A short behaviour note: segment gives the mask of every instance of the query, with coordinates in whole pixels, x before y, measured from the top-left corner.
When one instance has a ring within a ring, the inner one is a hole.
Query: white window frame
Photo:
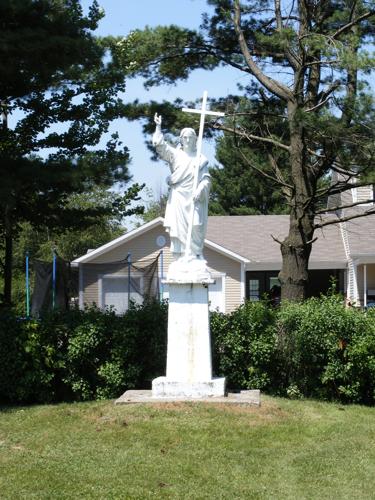
[[[221,305],[221,309],[219,306],[219,312],[225,313],[226,311],[226,273],[222,272],[210,272],[212,279],[216,280],[217,279],[221,279],[222,281]],[[208,294],[209,292],[209,285],[208,287]],[[208,296],[208,301],[209,299],[209,294]]]
[[[225,313],[226,311],[226,278],[227,274],[223,272],[210,272],[212,279],[216,280],[217,279],[221,279],[222,281],[222,286],[221,299],[219,307],[220,312]],[[163,292],[163,299],[169,299],[169,291],[166,291],[164,285]],[[208,286],[208,301],[209,299],[209,284]]]

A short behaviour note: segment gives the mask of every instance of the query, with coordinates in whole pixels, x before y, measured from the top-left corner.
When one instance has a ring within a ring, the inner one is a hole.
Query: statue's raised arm
[[[154,118],[155,126],[156,124],[154,135],[153,133],[152,143],[155,148],[158,155],[162,159],[168,163],[171,170],[173,173],[175,162],[176,148],[174,148],[165,141],[161,128],[162,120],[162,116],[155,113]]]
[[[156,112],[154,116],[154,121],[158,129],[159,128],[160,130],[162,121],[162,116],[157,114]]]

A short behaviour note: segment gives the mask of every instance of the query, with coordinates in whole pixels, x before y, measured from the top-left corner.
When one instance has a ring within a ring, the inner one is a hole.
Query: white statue
[[[207,225],[209,192],[211,180],[208,168],[208,161],[203,155],[199,155],[200,160],[197,183],[197,187],[194,193],[194,176],[198,159],[197,154],[197,137],[195,131],[190,128],[184,128],[180,134],[180,145],[176,148],[168,144],[164,139],[161,129],[162,117],[155,114],[154,120],[157,125],[153,137],[153,143],[159,156],[169,164],[171,174],[167,180],[170,190],[165,214],[164,225],[170,236],[172,254],[178,259],[186,254],[191,259],[203,259],[203,248]],[[189,229],[189,221],[192,209],[194,209],[193,224],[192,222],[190,248],[186,248]]]

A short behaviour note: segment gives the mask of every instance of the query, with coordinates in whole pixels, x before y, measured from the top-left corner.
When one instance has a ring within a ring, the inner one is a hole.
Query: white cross
[[[199,171],[201,151],[202,151],[203,132],[204,128],[205,118],[206,115],[220,116],[224,116],[225,114],[221,112],[216,112],[210,111],[206,109],[208,91],[203,91],[202,105],[201,109],[183,108],[182,107],[182,111],[192,113],[200,114],[200,122],[198,138],[197,143],[196,163],[194,171],[192,199],[189,223],[188,228],[187,238],[185,250],[185,256],[187,257],[190,251],[193,224],[194,212],[194,206],[193,197],[196,191],[198,184]]]

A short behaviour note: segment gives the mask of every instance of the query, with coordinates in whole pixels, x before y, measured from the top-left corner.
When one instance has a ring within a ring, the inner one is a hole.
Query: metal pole
[[[130,307],[130,294],[131,288],[130,284],[131,276],[131,253],[129,253],[127,254],[128,268],[128,310]]]
[[[27,250],[26,255],[26,317],[29,318],[30,314],[30,302],[29,283],[29,253]]]
[[[163,285],[162,281],[164,276],[163,271],[163,250],[161,250],[160,255],[160,301],[164,300],[163,299]]]
[[[53,251],[53,257],[52,276],[52,309],[55,309],[56,297],[56,254],[54,249]]]
[[[367,306],[367,266],[368,265],[364,264],[364,308],[368,307]]]

